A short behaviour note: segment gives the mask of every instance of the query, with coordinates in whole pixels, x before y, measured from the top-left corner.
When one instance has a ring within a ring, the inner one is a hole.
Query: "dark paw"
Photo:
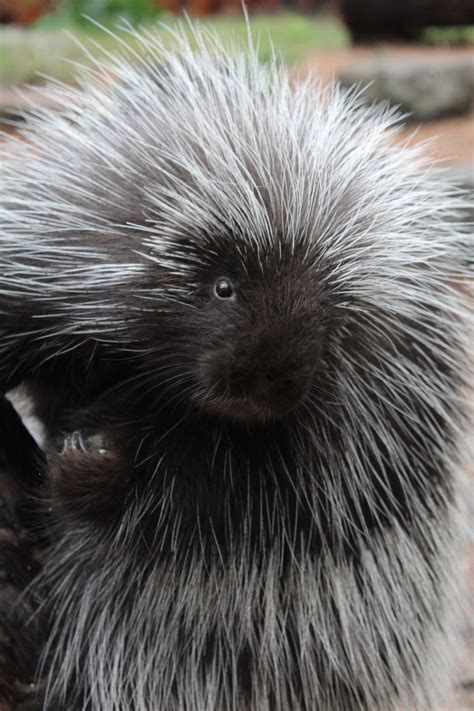
[[[109,516],[117,517],[127,499],[132,483],[134,469],[118,448],[116,441],[110,433],[93,433],[74,431],[64,440],[62,449],[59,453],[52,451],[49,460],[49,495],[52,506],[56,513],[67,512],[83,519],[105,521]]]
[[[75,431],[65,439],[64,444],[63,453],[70,452],[78,452],[86,454],[88,452],[85,440],[83,436],[79,431]]]
[[[72,453],[87,454],[98,453],[104,455],[108,453],[104,438],[100,433],[85,437],[80,431],[74,431],[73,433],[65,438],[62,454]]]

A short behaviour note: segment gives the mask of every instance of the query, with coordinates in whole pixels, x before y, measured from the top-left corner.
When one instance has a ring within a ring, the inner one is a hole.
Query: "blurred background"
[[[335,77],[346,84],[370,84],[367,95],[368,100],[389,100],[411,116],[409,122],[419,124],[418,140],[435,138],[428,150],[435,156],[444,159],[459,181],[468,188],[473,189],[474,127],[472,117],[474,90],[474,0],[247,0],[254,35],[260,35],[260,56],[264,62],[271,54],[270,38],[293,72],[317,72],[325,81]],[[97,40],[109,50],[118,43],[86,18],[115,29],[123,18],[135,26],[145,26],[161,21],[171,25],[183,12],[199,17],[202,23],[213,27],[226,39],[234,39],[246,33],[240,0],[0,0],[0,116],[6,117],[31,101],[47,101],[30,89],[18,94],[13,87],[44,82],[43,75],[74,82],[74,60],[85,61],[79,44],[85,42],[93,53],[97,51],[87,40]]]
[[[323,81],[337,79],[347,86],[356,83],[367,86],[366,95],[368,101],[389,101],[408,114],[401,140],[416,129],[416,142],[430,139],[424,149],[434,158],[439,159],[456,181],[474,196],[474,0],[247,0],[253,34],[260,39],[260,58],[265,62],[270,56],[272,43],[292,74],[316,73]],[[124,19],[138,28],[161,22],[171,26],[185,12],[216,30],[225,42],[247,36],[241,0],[0,0],[0,139],[15,129],[11,126],[24,108],[52,102],[41,89],[48,76],[72,84],[75,80],[75,62],[87,63],[82,44],[93,54],[99,51],[94,42],[111,51],[120,41],[103,31],[109,27],[119,34],[117,27]],[[474,711],[474,639],[471,626],[464,619],[460,621],[461,638],[460,656],[451,700],[442,711]],[[474,554],[473,550],[466,560],[465,577],[474,593]],[[472,492],[472,476],[467,478],[468,494]],[[474,220],[474,208],[465,220]]]

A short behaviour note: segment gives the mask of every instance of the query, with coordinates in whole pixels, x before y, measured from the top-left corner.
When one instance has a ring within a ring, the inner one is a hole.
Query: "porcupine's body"
[[[354,709],[428,708],[436,697],[445,640],[455,516],[453,481],[462,430],[465,318],[457,280],[462,280],[462,238],[447,220],[459,204],[449,188],[428,175],[415,149],[391,147],[385,135],[394,117],[365,107],[339,90],[290,83],[281,71],[259,67],[255,59],[225,58],[212,48],[193,53],[186,42],[171,56],[151,36],[145,39],[149,60],[135,69],[120,61],[113,66],[114,82],[89,87],[84,96],[71,90],[65,113],[30,123],[35,150],[19,145],[3,167],[0,244],[1,379],[5,389],[25,380],[37,392],[55,391],[54,429],[84,430],[85,438],[69,438],[62,453],[52,457],[49,474],[55,545],[35,593],[45,597],[51,633],[43,656],[44,708],[92,711]],[[85,435],[102,431],[102,446]]]

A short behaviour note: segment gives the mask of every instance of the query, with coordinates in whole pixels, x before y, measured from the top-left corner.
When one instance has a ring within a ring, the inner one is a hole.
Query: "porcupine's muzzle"
[[[267,363],[261,364],[258,369],[247,370],[238,367],[233,370],[229,377],[229,390],[233,398],[245,408],[246,404],[251,410],[255,410],[268,418],[277,418],[283,416],[298,407],[304,400],[308,392],[310,380],[310,373],[308,369],[291,362],[285,363]]]
[[[293,344],[290,338],[283,339],[279,336],[266,337],[256,334],[252,339],[245,339],[231,351],[226,349],[212,354],[205,366],[205,377],[208,386],[209,398],[207,404],[210,410],[233,419],[243,421],[267,420],[278,419],[285,416],[303,403],[308,394],[314,370],[314,366],[309,357],[298,348],[299,343]]]

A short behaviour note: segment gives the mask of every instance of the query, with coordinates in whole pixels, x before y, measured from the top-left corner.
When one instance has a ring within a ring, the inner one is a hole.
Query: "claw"
[[[78,451],[82,453],[87,453],[87,449],[85,441],[82,435],[79,431],[75,431],[65,440],[65,449],[67,450]]]
[[[105,443],[104,437],[100,433],[86,437],[84,437],[80,431],[75,431],[66,437],[63,448],[63,452],[71,451],[72,452],[79,452],[85,454],[96,449],[100,454],[104,455],[108,453],[108,449]]]

